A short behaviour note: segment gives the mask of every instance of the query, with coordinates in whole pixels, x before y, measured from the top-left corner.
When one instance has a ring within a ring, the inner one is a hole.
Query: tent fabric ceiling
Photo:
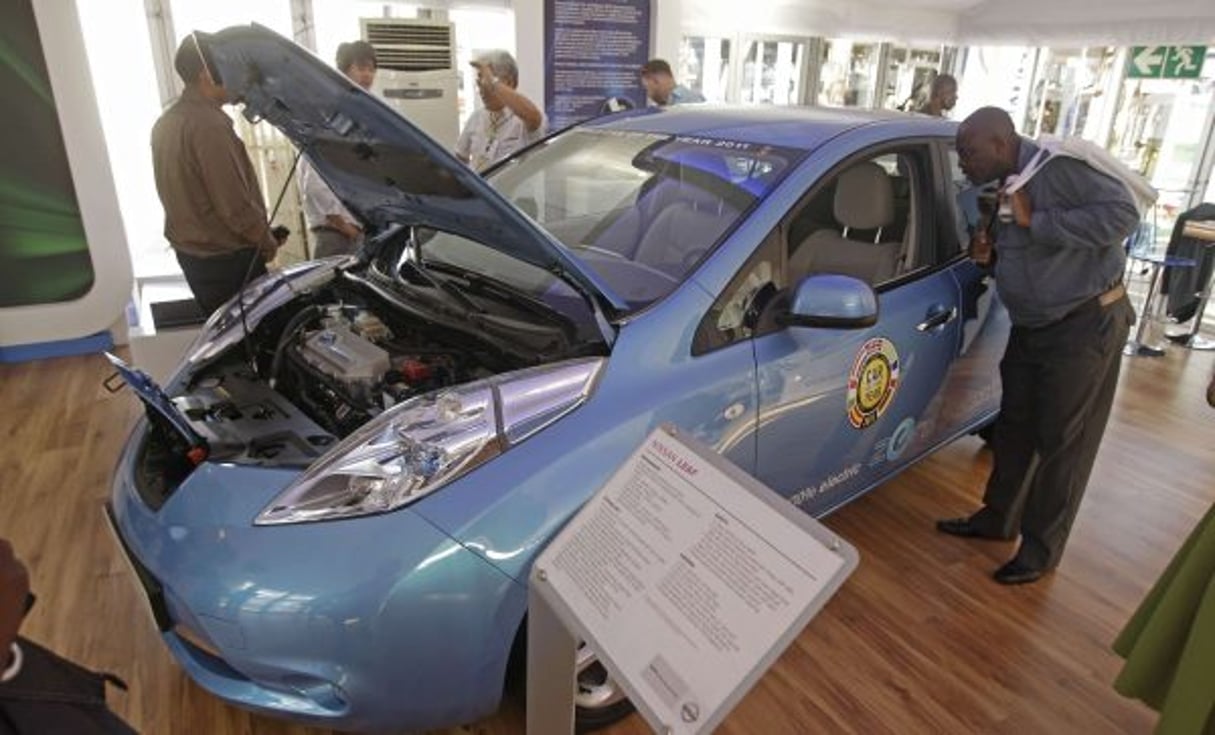
[[[964,44],[1013,43],[1024,45],[1054,45],[1073,44],[1094,45],[1205,44],[1215,41],[1215,0],[1091,0],[1087,2],[1075,0],[985,0],[962,12],[959,17],[957,40]]]
[[[827,0],[681,0],[684,24],[688,29],[745,28],[750,32],[784,35],[810,35],[841,36],[910,42],[941,42],[962,45],[1072,45],[1215,44],[1215,0],[860,0],[856,3]]]

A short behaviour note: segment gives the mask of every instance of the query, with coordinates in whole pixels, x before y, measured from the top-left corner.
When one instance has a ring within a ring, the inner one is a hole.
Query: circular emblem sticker
[[[912,418],[908,417],[901,422],[889,439],[886,450],[886,457],[888,461],[894,461],[901,457],[915,435],[916,421]]]
[[[890,404],[898,388],[900,366],[896,348],[890,340],[878,337],[867,340],[858,353],[849,375],[847,393],[847,405],[849,420],[855,428],[864,429],[874,424]]]

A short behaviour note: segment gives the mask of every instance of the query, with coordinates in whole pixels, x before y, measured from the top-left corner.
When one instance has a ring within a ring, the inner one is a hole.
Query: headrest
[[[853,166],[841,174],[837,183],[834,200],[834,216],[840,224],[853,229],[869,230],[887,226],[892,223],[894,212],[893,192],[890,178],[882,167],[870,160]]]

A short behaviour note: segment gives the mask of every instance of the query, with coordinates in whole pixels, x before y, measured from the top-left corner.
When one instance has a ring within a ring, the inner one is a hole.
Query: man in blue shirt
[[[649,101],[655,106],[664,106],[687,103],[705,102],[705,98],[701,94],[676,83],[669,63],[662,59],[655,58],[648,61],[641,67],[640,74],[642,84],[645,88]]]
[[[1015,556],[994,573],[1000,584],[1032,583],[1058,564],[1083,494],[1110,411],[1119,374],[1121,350],[1135,316],[1121,281],[1126,256],[1121,244],[1139,220],[1128,186],[1076,159],[1059,155],[1047,160],[1022,187],[1011,187],[1016,174],[1028,175],[1039,146],[1018,136],[1006,111],[988,107],[974,112],[957,130],[957,149],[962,170],[974,184],[1000,182],[1001,214],[993,238],[981,228],[971,240],[971,256],[982,265],[994,265],[998,294],[1008,309],[1013,324],[1001,367],[1003,397],[993,439],[994,466],[988,481],[983,507],[969,517],[938,521],[938,530],[957,536],[1012,540],[1020,530],[1021,543]]]

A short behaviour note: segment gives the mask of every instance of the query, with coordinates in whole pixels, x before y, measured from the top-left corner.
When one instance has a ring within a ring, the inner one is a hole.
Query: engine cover
[[[390,354],[339,323],[330,323],[320,330],[307,336],[300,348],[300,356],[313,367],[331,377],[352,387],[370,388],[380,381],[390,368]]]

